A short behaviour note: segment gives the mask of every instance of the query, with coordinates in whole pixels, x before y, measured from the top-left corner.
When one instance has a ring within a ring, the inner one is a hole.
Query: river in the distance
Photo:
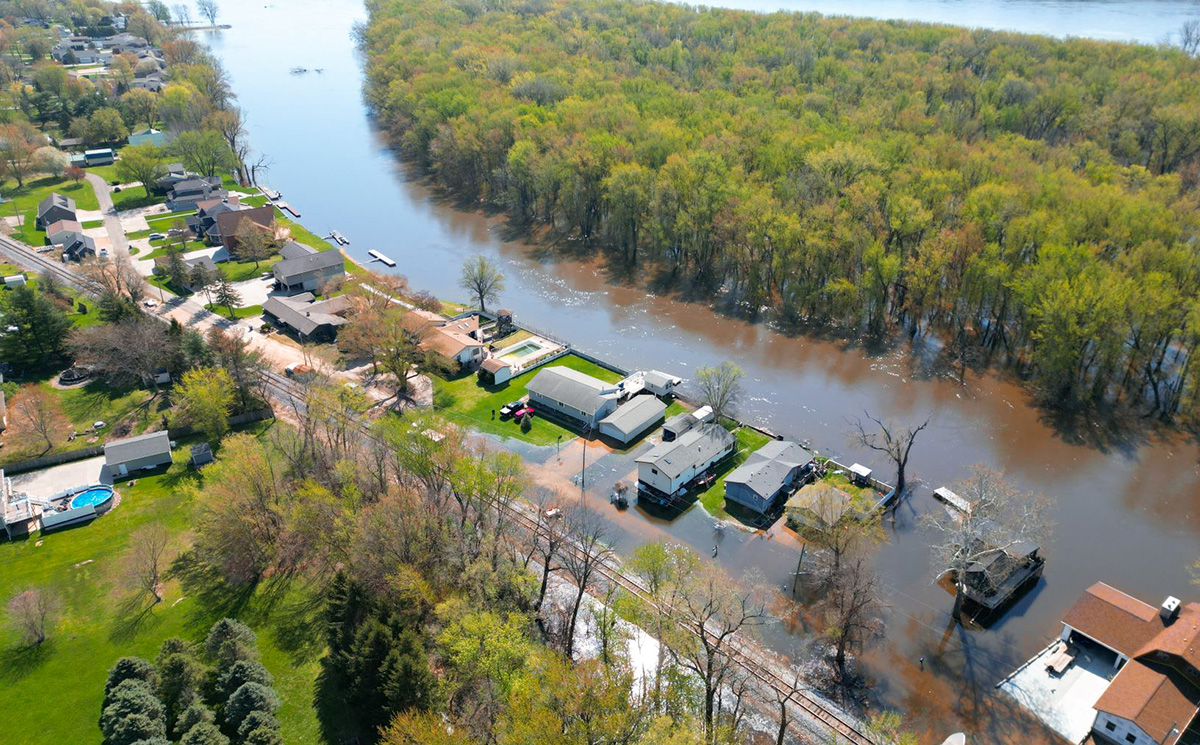
[[[912,715],[926,743],[960,729],[976,734],[972,742],[1045,742],[1045,736],[998,700],[992,686],[1057,632],[1060,615],[1088,585],[1101,579],[1157,605],[1164,596],[1197,597],[1187,567],[1200,556],[1200,450],[1182,439],[1165,440],[1094,423],[1066,436],[1052,428],[1020,387],[991,376],[967,375],[966,383],[916,374],[902,350],[877,357],[838,343],[780,335],[765,327],[722,317],[706,308],[610,283],[599,266],[549,256],[532,246],[506,241],[504,220],[456,210],[411,177],[377,135],[362,102],[362,73],[350,29],[365,13],[357,0],[290,0],[276,4],[223,3],[221,20],[233,29],[202,34],[226,67],[249,121],[252,143],[273,161],[265,182],[282,192],[314,232],[338,230],[353,242],[346,251],[362,262],[372,247],[392,256],[413,286],[451,299],[463,295],[456,283],[460,262],[478,251],[499,260],[508,279],[503,301],[523,321],[627,368],[659,368],[688,378],[696,367],[732,359],[747,372],[741,416],[812,444],[823,453],[874,465],[886,479],[891,473],[883,459],[847,446],[848,420],[865,412],[907,422],[933,417],[914,450],[909,472],[923,484],[901,508],[877,562],[889,597],[888,640],[871,654],[875,687],[887,701]],[[1017,483],[1053,498],[1054,537],[1044,548],[1048,561],[1043,581],[989,630],[946,632],[951,597],[932,583],[929,553],[918,519],[936,506],[930,488],[964,479],[974,462],[1005,470]],[[1065,35],[1156,41],[1200,13],[1193,0],[1047,0],[903,0],[785,3],[786,9],[897,17]],[[734,570],[756,567],[776,586],[785,584],[797,558],[790,546],[725,531],[720,559]],[[613,520],[620,550],[663,532],[709,552],[715,539],[709,521],[696,509],[674,522],[651,521],[634,509]],[[771,645],[787,650],[786,628],[778,625],[765,632]],[[772,0],[732,1],[727,4],[775,10]]]

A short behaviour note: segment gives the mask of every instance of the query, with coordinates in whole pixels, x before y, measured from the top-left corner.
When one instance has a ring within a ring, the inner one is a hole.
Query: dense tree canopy
[[[1048,399],[1070,403],[1121,396],[1150,403],[1164,416],[1195,407],[1191,351],[1200,339],[1196,235],[1200,148],[1200,61],[1172,49],[916,24],[780,13],[770,15],[618,0],[535,0],[483,3],[472,0],[375,0],[362,40],[369,56],[370,100],[409,155],[461,196],[504,207],[521,224],[546,223],[623,262],[636,263],[750,310],[775,307],[786,322],[839,323],[855,333],[936,335],[954,359],[971,359],[975,349],[999,354],[1033,375]]]

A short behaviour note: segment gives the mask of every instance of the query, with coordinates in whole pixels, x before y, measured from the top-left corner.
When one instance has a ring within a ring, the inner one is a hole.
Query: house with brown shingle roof
[[[1182,604],[1172,596],[1157,608],[1103,583],[1095,583],[1080,597],[1063,618],[1062,641],[1069,646],[1094,644],[1113,653],[1118,671],[1093,706],[1095,713],[1090,735],[1092,741],[1106,745],[1178,745],[1185,734],[1195,735],[1200,711],[1200,603]]]
[[[484,345],[479,339],[479,318],[473,315],[456,319],[448,319],[436,313],[419,309],[414,309],[407,312],[401,322],[405,329],[419,339],[418,346],[421,350],[432,352],[448,362],[467,366],[483,361]]]

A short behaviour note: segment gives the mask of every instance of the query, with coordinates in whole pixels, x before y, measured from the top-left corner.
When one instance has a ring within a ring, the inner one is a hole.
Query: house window
[[[1127,742],[1132,743],[1137,743],[1137,736],[1132,733],[1128,733],[1125,738]]]
[[[652,474],[653,474],[657,475],[658,473],[657,469],[653,468],[651,470]]]
[[[1110,721],[1105,723],[1105,728],[1110,732],[1115,732],[1116,726],[1114,722]]]

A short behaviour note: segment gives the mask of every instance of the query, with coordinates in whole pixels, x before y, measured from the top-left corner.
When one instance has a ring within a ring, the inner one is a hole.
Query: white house
[[[662,442],[644,455],[636,459],[638,466],[639,488],[669,498],[677,496],[683,487],[734,451],[737,442],[736,437],[718,424],[707,424],[689,430],[675,440]]]
[[[614,386],[586,374],[564,366],[542,368],[527,386],[530,404],[540,409],[572,420],[588,428],[594,428],[618,407],[619,393]]]

